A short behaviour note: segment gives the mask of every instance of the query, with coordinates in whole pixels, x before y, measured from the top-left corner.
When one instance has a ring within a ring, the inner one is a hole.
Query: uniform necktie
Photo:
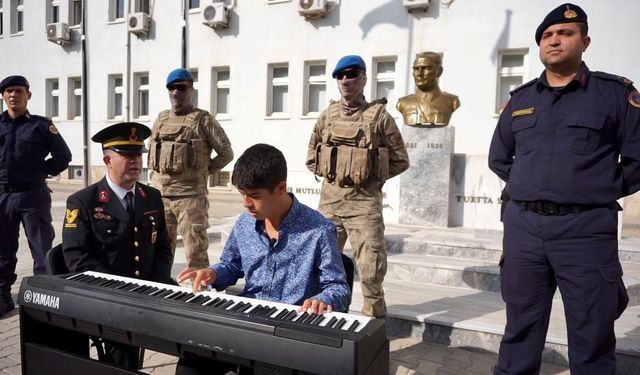
[[[133,193],[130,191],[128,192],[127,192],[125,196],[125,200],[127,205],[127,213],[128,213],[131,220],[132,222],[134,218],[135,207],[134,209],[134,197]]]

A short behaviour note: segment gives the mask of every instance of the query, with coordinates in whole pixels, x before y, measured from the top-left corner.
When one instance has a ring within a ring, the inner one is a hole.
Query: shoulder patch
[[[619,83],[625,86],[630,86],[634,83],[633,82],[627,78],[620,76],[598,71],[592,71],[591,75],[605,80],[618,82]]]
[[[57,128],[53,123],[49,123],[48,129],[50,133],[55,134],[55,135],[59,134],[59,132]]]
[[[536,78],[518,87],[510,92],[511,96],[512,95],[517,92],[532,85],[538,81],[538,78]]]
[[[78,210],[77,208],[72,210],[66,209],[65,216],[65,222],[64,227],[67,228],[76,228],[77,226],[77,219],[79,212],[79,208]]]
[[[637,89],[633,89],[629,94],[627,98],[629,104],[633,106],[633,107],[640,108],[640,91],[639,93]]]

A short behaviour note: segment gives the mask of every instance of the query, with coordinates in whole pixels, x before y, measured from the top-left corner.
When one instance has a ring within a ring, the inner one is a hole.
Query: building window
[[[109,100],[108,107],[109,109],[108,118],[117,120],[122,119],[123,109],[123,75],[109,75],[108,81],[109,93]]]
[[[268,103],[267,116],[284,115],[288,113],[288,86],[289,82],[288,75],[288,66],[287,62],[282,64],[270,64],[269,68]]]
[[[200,7],[200,0],[189,0],[189,9],[196,9]]]
[[[134,113],[134,117],[137,118],[147,117],[149,114],[149,76],[147,72],[142,73],[134,73],[134,88],[135,92]]]
[[[317,116],[326,105],[326,62],[322,61],[323,62],[305,62],[305,83],[304,92],[303,115]]]
[[[59,80],[56,78],[52,79],[46,79],[46,88],[47,92],[46,101],[46,116],[50,118],[55,120],[59,118]]]
[[[218,67],[213,69],[212,76],[214,79],[212,86],[213,90],[211,108],[216,115],[228,115],[230,112],[229,104],[230,88],[230,72],[229,67]]]
[[[149,0],[135,0],[135,11],[137,12],[141,12],[145,13],[150,14],[150,4]]]
[[[69,106],[68,115],[69,120],[77,120],[82,118],[82,82],[80,77],[73,77],[69,79],[68,83],[69,91]]]
[[[80,25],[80,24],[82,20],[82,0],[72,0],[72,1],[70,5],[70,24],[71,26]]]
[[[199,86],[198,81],[198,70],[196,69],[190,69],[190,71],[193,77],[193,86],[194,90],[191,103],[194,107],[198,107],[198,90]]]
[[[374,81],[372,97],[374,99],[383,98],[383,97],[387,98],[388,103],[396,103],[396,93],[395,89],[396,71],[396,57],[386,57],[384,58],[374,58],[373,69],[373,81]]]
[[[16,0],[13,4],[16,6],[12,9],[11,26],[11,33],[14,34],[22,33],[24,30],[24,6],[23,4],[24,0]]]
[[[114,21],[124,19],[124,12],[125,0],[110,0],[109,7],[109,21]]]
[[[509,100],[511,91],[523,84],[526,74],[526,67],[528,64],[528,50],[524,49],[518,50],[504,50],[499,52],[498,59],[497,90],[495,112],[498,113],[501,111],[503,105]]]
[[[47,23],[56,23],[60,22],[59,18],[60,1],[58,0],[48,0],[47,4],[48,3],[46,11]]]

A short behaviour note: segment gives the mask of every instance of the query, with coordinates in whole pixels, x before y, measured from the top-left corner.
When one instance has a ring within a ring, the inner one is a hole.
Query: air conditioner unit
[[[324,17],[327,13],[328,9],[327,4],[327,0],[299,0],[298,9],[299,14],[307,18],[317,18]]]
[[[414,10],[420,10],[427,11],[429,7],[430,3],[430,0],[403,0],[403,6],[410,12]]]
[[[136,12],[130,14],[128,18],[128,31],[138,35],[142,35],[146,36],[148,34],[150,25],[150,18],[149,14],[142,12]]]
[[[224,2],[216,2],[206,6],[202,12],[203,20],[203,24],[213,28],[224,28],[228,27],[228,11],[226,7]]]
[[[59,22],[57,23],[53,23],[47,24],[46,30],[47,34],[47,39],[52,42],[60,44],[65,44],[71,42],[68,26],[66,23]]]

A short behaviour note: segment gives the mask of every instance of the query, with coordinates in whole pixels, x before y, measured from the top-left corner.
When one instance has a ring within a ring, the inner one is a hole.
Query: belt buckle
[[[543,202],[543,210],[542,210],[545,215],[557,215],[558,213],[558,205],[554,203],[550,202]]]

